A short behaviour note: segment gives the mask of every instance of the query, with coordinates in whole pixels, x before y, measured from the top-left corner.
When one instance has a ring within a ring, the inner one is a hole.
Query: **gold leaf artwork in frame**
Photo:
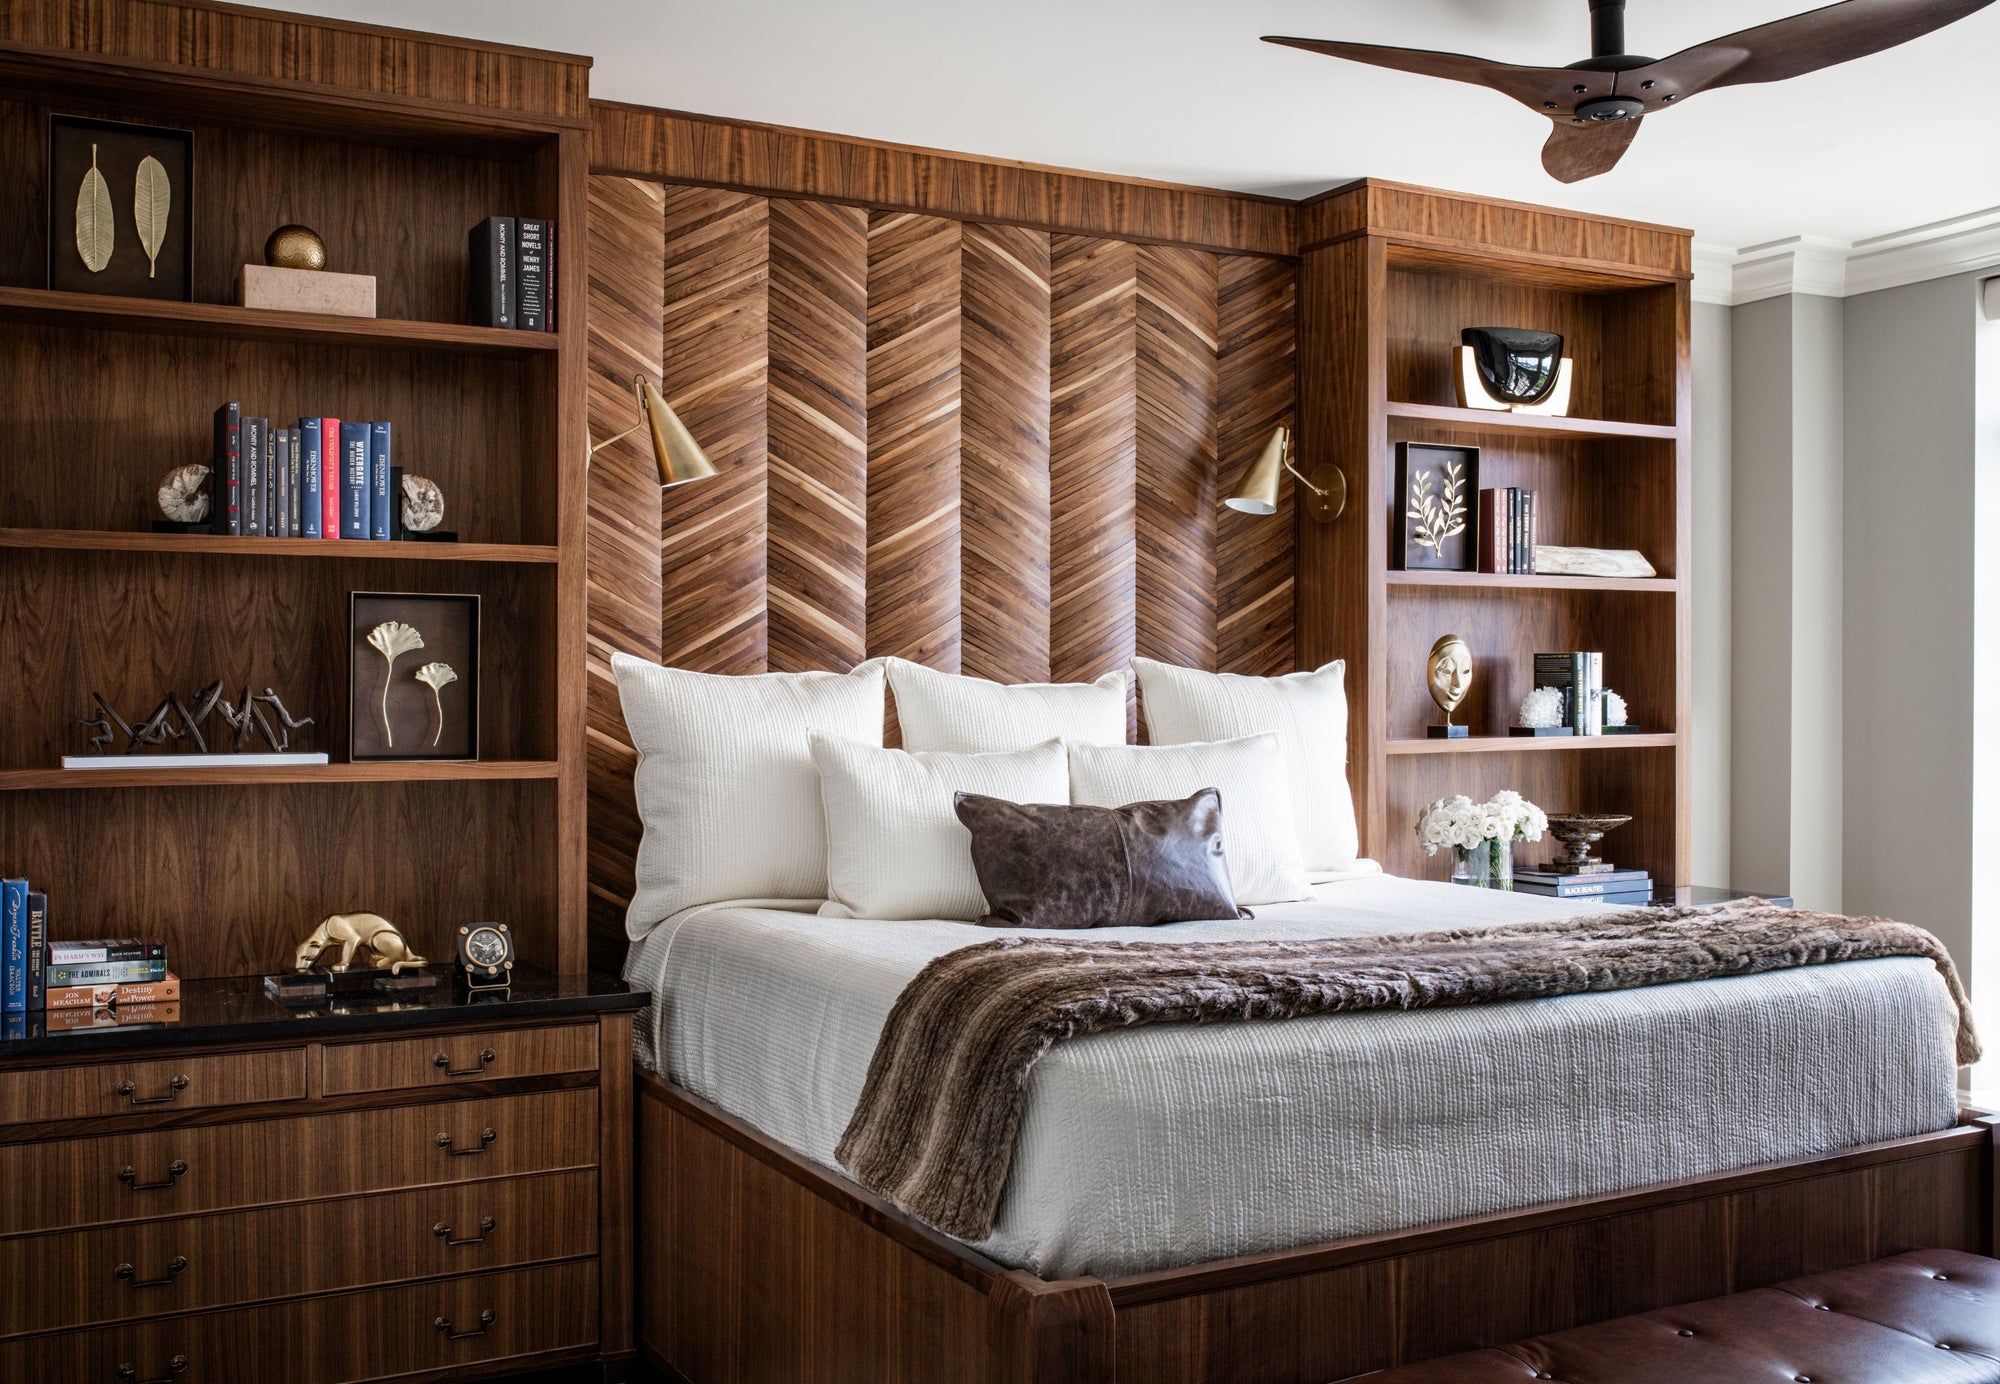
[[[147,155],[140,164],[136,174],[134,209],[140,244],[149,257],[149,278],[156,278],[158,256],[164,243],[171,212],[171,186],[165,167],[157,158]]]
[[[97,145],[92,144],[92,165],[83,176],[76,205],[76,243],[81,259],[92,273],[102,272],[111,260],[115,242],[114,212],[108,184],[97,166]]]

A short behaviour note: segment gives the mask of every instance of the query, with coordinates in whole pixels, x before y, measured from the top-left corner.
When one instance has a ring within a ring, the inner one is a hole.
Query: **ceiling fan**
[[[1691,47],[1662,60],[1625,52],[1625,0],[1589,0],[1594,56],[1562,68],[1528,67],[1451,53],[1289,37],[1266,37],[1265,41],[1398,70],[1490,87],[1549,117],[1555,127],[1543,151],[1543,167],[1560,182],[1574,182],[1610,171],[1629,147],[1642,120],[1711,88],[1789,79],[1895,47],[1976,12],[1994,0],[1847,0]]]

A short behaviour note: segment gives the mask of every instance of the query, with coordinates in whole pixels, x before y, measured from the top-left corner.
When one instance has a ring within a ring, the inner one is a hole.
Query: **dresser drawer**
[[[137,1384],[142,1380],[174,1384],[345,1384],[589,1347],[597,1341],[597,1264],[582,1261],[46,1336],[0,1342],[0,1379],[68,1384]]]
[[[32,1070],[0,1071],[0,1123],[19,1123],[104,1116],[169,1109],[209,1107],[302,1099],[305,1093],[305,1056],[302,1048],[107,1062]]]
[[[0,1298],[0,1337],[411,1280],[592,1255],[597,1251],[597,1178],[594,1171],[579,1171],[260,1208],[255,1210],[0,1239],[0,1282],[12,1285]]]
[[[586,1089],[428,1103],[371,1110],[0,1146],[0,1235],[87,1226],[357,1193],[593,1166],[597,1160],[597,1091]]]
[[[365,1042],[329,1044],[323,1049],[322,1090],[331,1095],[456,1085],[478,1080],[495,1080],[596,1070],[598,1063],[596,1024],[572,1024]]]

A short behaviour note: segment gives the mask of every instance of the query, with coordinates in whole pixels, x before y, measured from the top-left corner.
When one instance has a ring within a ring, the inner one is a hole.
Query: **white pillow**
[[[1223,844],[1237,903],[1248,906],[1307,898],[1311,894],[1294,828],[1285,764],[1276,736],[1260,735],[1220,743],[1105,747],[1074,745],[1068,747],[1072,803],[1115,808],[1140,801],[1181,799],[1210,786],[1220,790]]]
[[[1092,744],[1122,744],[1126,742],[1128,673],[1120,669],[1091,683],[1057,684],[1003,684],[973,677],[943,673],[901,658],[887,659],[888,676],[905,750],[983,753],[1020,749],[1059,739]]]
[[[827,891],[826,832],[809,738],[816,731],[880,745],[884,711],[884,675],[878,661],[849,672],[720,676],[673,669],[617,652],[611,660],[627,725],[640,756],[633,783],[644,832],[636,860],[634,896],[627,915],[627,935],[640,939],[660,921],[693,905],[736,899],[824,899]]]
[[[1141,658],[1135,660],[1148,736],[1153,745],[1219,741],[1260,734],[1275,735],[1288,768],[1297,837],[1307,870],[1316,873],[1352,870],[1359,851],[1358,829],[1346,772],[1348,717],[1344,688],[1344,661],[1334,661],[1314,671],[1269,678],[1205,672]]]
[[[812,758],[818,766],[827,832],[827,901],[820,909],[822,916],[892,920],[929,919],[978,920],[988,912],[971,855],[970,834],[955,814],[955,792],[964,791],[1025,803],[1066,804],[1069,788],[1066,756],[1060,740],[1005,753],[963,754],[885,749],[818,734],[812,738]]]

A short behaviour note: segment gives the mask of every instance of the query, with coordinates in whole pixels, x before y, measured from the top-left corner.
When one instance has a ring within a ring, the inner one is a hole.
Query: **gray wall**
[[[1732,345],[1731,310],[1725,306],[1696,303],[1692,323],[1692,408],[1693,442],[1691,497],[1692,571],[1687,574],[1692,610],[1692,883],[1726,885],[1731,879],[1731,673]]]

